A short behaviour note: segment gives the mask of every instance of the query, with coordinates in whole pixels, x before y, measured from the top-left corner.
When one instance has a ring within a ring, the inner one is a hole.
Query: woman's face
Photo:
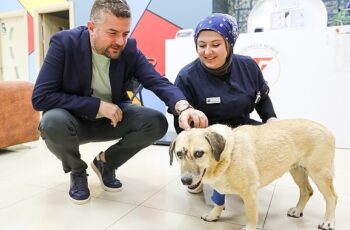
[[[211,69],[215,69],[219,68],[224,65],[225,62],[228,54],[226,46],[226,42],[222,36],[218,33],[213,31],[207,30],[209,31],[204,31],[200,32],[197,41],[197,50],[199,58],[204,65]]]

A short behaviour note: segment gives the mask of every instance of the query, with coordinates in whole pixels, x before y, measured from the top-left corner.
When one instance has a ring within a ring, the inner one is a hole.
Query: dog
[[[217,124],[204,128],[193,128],[187,131],[182,131],[170,145],[169,152],[171,166],[174,154],[178,162],[181,170],[181,180],[184,185],[194,188],[204,182],[222,194],[239,194],[244,202],[247,222],[246,226],[241,230],[255,230],[258,222],[258,189],[267,185],[289,171],[300,190],[299,200],[295,207],[290,208],[287,213],[288,216],[298,218],[303,216],[303,210],[313,192],[307,176],[311,177],[326,200],[326,210],[323,222],[319,224],[318,229],[329,230],[335,229],[335,211],[337,200],[337,196],[333,186],[334,168],[335,139],[332,133],[322,125],[313,121],[305,119],[288,119],[274,121],[259,126],[243,125],[233,129],[225,125]],[[225,205],[214,205],[214,207],[208,214],[204,214],[201,218],[207,221],[217,221]]]

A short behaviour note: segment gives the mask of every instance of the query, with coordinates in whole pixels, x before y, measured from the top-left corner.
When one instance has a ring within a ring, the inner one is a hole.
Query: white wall
[[[331,27],[322,29],[285,31],[241,34],[236,43],[234,52],[249,55],[255,58],[268,58],[259,62],[260,66],[265,65],[263,73],[271,88],[271,96],[278,118],[308,118],[321,122],[332,130],[336,137],[336,146],[343,148],[350,148],[350,95],[349,91],[350,83],[350,26],[348,27],[340,27],[340,32],[336,32],[336,27]],[[195,49],[192,38],[166,40],[166,75],[170,80],[174,80],[180,68],[196,57]],[[173,124],[171,119],[168,124]]]
[[[178,73],[182,67],[189,63],[197,57],[194,40],[193,37],[183,37],[185,38],[170,39],[166,40],[165,43],[166,50],[165,55],[165,75],[173,84],[175,80]],[[166,112],[166,116],[169,125],[168,132],[175,132],[173,124],[173,115]]]

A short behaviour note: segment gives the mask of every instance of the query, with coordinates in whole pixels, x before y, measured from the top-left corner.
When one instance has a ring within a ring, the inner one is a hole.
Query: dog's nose
[[[192,177],[186,176],[185,176],[181,178],[181,180],[184,186],[185,185],[191,185],[192,183]]]

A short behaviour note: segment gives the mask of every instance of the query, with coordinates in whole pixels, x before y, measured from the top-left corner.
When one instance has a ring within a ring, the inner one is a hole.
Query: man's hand
[[[117,123],[121,121],[122,119],[123,114],[121,109],[120,109],[118,105],[111,103],[102,101],[100,102],[99,113],[101,114],[105,117],[111,120],[111,125],[113,125],[113,127],[116,127]]]
[[[192,108],[188,108],[182,112],[181,113],[178,119],[179,123],[179,125],[182,129],[187,130],[191,129],[191,123],[193,122],[195,128],[204,128],[208,127],[208,120],[205,114],[202,112],[198,110]]]

